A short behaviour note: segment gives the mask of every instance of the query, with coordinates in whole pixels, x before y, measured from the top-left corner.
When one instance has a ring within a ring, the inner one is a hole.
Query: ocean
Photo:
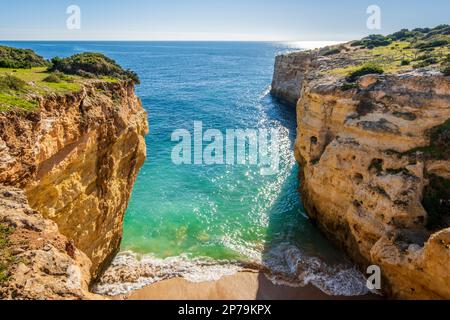
[[[301,48],[299,44],[247,42],[4,42],[5,45],[32,49],[46,58],[61,57],[83,52],[101,52],[116,60],[121,66],[137,71],[142,83],[136,89],[149,116],[150,132],[146,138],[148,158],[139,174],[125,218],[122,247],[117,264],[133,259],[160,266],[158,280],[175,276],[185,276],[193,281],[213,278],[236,270],[244,262],[268,268],[273,281],[282,281],[294,285],[314,284],[326,293],[338,295],[357,295],[367,293],[364,278],[344,256],[331,245],[309,221],[302,206],[299,194],[298,169],[293,152],[296,129],[296,111],[276,101],[269,95],[275,55]],[[277,175],[262,176],[259,167],[254,165],[175,165],[170,157],[175,144],[170,137],[176,129],[193,130],[195,121],[202,121],[204,129],[216,129],[224,133],[227,129],[253,129],[276,128],[280,135],[280,165]],[[99,293],[123,292],[156,281],[155,277],[149,277],[132,284],[109,283],[98,287]],[[213,269],[215,262],[222,267]]]

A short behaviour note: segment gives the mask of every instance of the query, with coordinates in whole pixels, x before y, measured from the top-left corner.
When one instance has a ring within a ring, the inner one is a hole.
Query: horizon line
[[[273,42],[284,43],[288,42],[305,43],[343,43],[348,42],[353,40],[269,40],[265,40],[251,39],[247,40],[237,39],[188,39],[184,40],[176,39],[0,39],[0,42]]]

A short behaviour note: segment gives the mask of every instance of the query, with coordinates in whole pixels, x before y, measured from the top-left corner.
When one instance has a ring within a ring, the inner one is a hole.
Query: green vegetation
[[[0,68],[24,68],[28,69],[34,67],[39,67],[48,66],[48,62],[41,57],[35,54],[32,50],[22,49],[13,48],[4,46],[0,46]]]
[[[413,68],[421,68],[436,64],[438,63],[438,59],[431,55],[427,54],[417,58],[416,61],[421,61],[413,66],[415,67]]]
[[[2,75],[0,72],[0,111],[4,111],[7,110],[13,106],[20,109],[25,110],[32,110],[37,106],[37,102],[30,101],[26,97],[26,91],[27,83],[21,79],[17,77],[10,74]]]
[[[421,49],[425,49],[439,47],[449,44],[449,41],[445,39],[437,39],[439,40],[435,40],[427,42],[423,42],[417,45],[416,44],[416,48]]]
[[[17,109],[25,111],[31,111],[37,108],[39,104],[35,101],[31,101],[25,98],[18,96],[8,94],[0,93],[0,112],[7,111],[11,109]]]
[[[9,279],[10,275],[9,270],[11,264],[14,260],[9,249],[10,245],[9,237],[12,233],[12,229],[3,224],[0,223],[0,285]]]
[[[450,35],[450,25],[440,25],[432,29],[428,28],[418,28],[413,30],[403,29],[398,32],[386,36],[380,35],[371,35],[358,41],[354,41],[351,45],[354,47],[361,47],[371,49],[378,47],[388,46],[394,42],[400,42],[405,41],[411,43],[411,46],[417,49],[426,49],[439,47],[447,45],[450,43],[448,36]]]
[[[406,152],[404,155],[414,155],[418,153],[418,152],[422,153],[425,159],[440,160],[450,160],[450,119],[446,119],[448,120],[444,123],[431,129],[428,134],[430,138],[430,146],[416,148]]]
[[[26,85],[26,82],[12,75],[6,74],[8,75],[2,76],[0,78],[0,88],[1,92],[9,90],[19,91],[23,91]]]
[[[341,52],[341,49],[337,48],[333,48],[335,49],[330,49],[322,54],[325,56],[328,56],[338,54]]]
[[[369,36],[362,39],[363,40],[356,41],[351,44],[353,47],[358,46],[364,47],[365,48],[372,49],[376,47],[386,46],[392,43],[392,39],[388,37],[386,37],[382,35],[371,35]]]
[[[446,76],[450,76],[450,64],[448,65],[444,65],[443,70],[442,68],[442,73]]]
[[[426,54],[424,54],[419,56],[414,59],[414,61],[424,61],[432,59],[435,59],[436,60],[434,56],[428,53]]]
[[[425,189],[422,203],[428,214],[428,219],[427,228],[431,230],[438,230],[450,227],[450,180],[434,175],[429,175],[429,185]]]
[[[430,135],[432,142],[432,144],[443,147],[450,151],[450,119],[447,119],[447,121],[440,125],[435,127],[434,128],[430,130]]]
[[[411,31],[407,29],[403,29],[399,31],[390,35],[389,38],[394,40],[395,41],[402,41],[409,40],[415,37],[419,34],[429,32],[430,29],[414,29],[417,31]],[[423,31],[418,31],[421,30]]]
[[[360,68],[366,63],[372,63],[377,65],[383,69],[385,73],[393,73],[410,71],[414,69],[428,67],[442,70],[447,76],[450,63],[446,60],[450,52],[450,25],[442,25],[434,28],[419,28],[411,30],[405,29],[387,36],[377,35],[373,35],[351,43],[352,50],[348,52],[349,57],[356,61],[364,61],[357,65],[352,65],[327,71],[329,73],[341,76],[346,76],[352,72]]]
[[[411,61],[408,59],[403,59],[401,62],[401,66],[407,66],[411,64]]]
[[[0,46],[0,112],[7,111],[13,109],[25,111],[35,110],[38,106],[37,97],[52,93],[64,94],[79,91],[84,83],[90,79],[99,79],[103,81],[114,83],[123,80],[129,80],[139,84],[139,77],[132,71],[123,69],[114,61],[101,54],[93,53],[78,54],[64,59],[54,58],[51,63],[36,55],[33,51]]]
[[[18,69],[0,68],[0,112],[14,109],[26,111],[30,111],[35,110],[38,106],[38,102],[34,97],[44,95],[53,92],[62,94],[79,91],[81,88],[80,77],[63,75],[63,77],[57,74],[55,75],[47,72],[45,67],[25,69]],[[54,77],[58,77],[59,81],[54,81]]]
[[[346,80],[351,83],[352,82],[354,82],[359,78],[365,75],[372,74],[383,74],[384,70],[379,66],[375,64],[371,63],[368,63],[353,71],[347,76]]]
[[[442,73],[446,76],[450,76],[450,54],[448,54],[445,59],[442,63],[441,68]]]
[[[355,83],[350,83],[346,82],[341,86],[341,90],[343,91],[347,91],[349,90],[358,88],[357,84]]]
[[[116,78],[122,80],[131,80],[138,85],[140,82],[139,78],[136,73],[130,70],[125,70],[121,67],[113,60],[99,53],[83,53],[81,54],[77,54],[67,58],[62,59],[60,58],[56,58],[52,59],[52,67],[48,70],[52,72],[58,71],[67,74],[76,75],[88,78],[95,78],[103,76]]]
[[[62,79],[62,78],[59,74],[55,73],[50,74],[50,75],[43,79],[44,82],[53,83],[61,83]]]

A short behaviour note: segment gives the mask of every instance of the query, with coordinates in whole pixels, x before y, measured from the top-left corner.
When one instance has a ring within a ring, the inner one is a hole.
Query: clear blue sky
[[[382,29],[378,33],[389,33],[405,27],[409,28],[431,26],[450,22],[450,0],[444,0],[310,0],[128,0],[41,0],[37,1],[23,0],[0,0],[0,40],[277,40],[281,41],[342,40],[354,39],[374,32],[366,28],[366,8],[372,4],[380,5],[382,12]],[[66,25],[67,16],[66,9],[71,4],[79,5],[82,13],[81,30],[67,30]]]

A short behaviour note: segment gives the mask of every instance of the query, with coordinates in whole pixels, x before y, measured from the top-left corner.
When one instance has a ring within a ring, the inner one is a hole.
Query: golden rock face
[[[11,256],[13,262],[9,267],[10,279],[0,282],[0,299],[37,300],[46,299],[102,299],[102,297],[89,293],[89,284],[91,280],[90,269],[92,264],[89,258],[81,251],[76,248],[71,240],[61,234],[56,223],[49,219],[45,219],[40,213],[31,209],[23,191],[19,189],[8,187],[0,187],[0,220],[2,224],[15,229],[8,238],[8,247],[5,252]]]
[[[95,281],[117,252],[121,243],[123,218],[137,174],[146,157],[145,136],[148,131],[147,116],[135,94],[132,83],[112,83],[96,82],[85,86],[80,92],[64,96],[55,96],[42,99],[39,112],[27,115],[10,113],[0,116],[1,133],[0,138],[0,158],[5,159],[0,176],[0,184],[10,187],[17,187],[23,189],[30,207],[45,218],[56,222],[60,233],[74,242],[76,248],[85,254],[90,260],[90,278]]]
[[[450,162],[448,157],[434,159],[411,151],[431,144],[429,131],[450,119],[450,79],[437,72],[425,71],[416,71],[405,74],[369,75],[363,77],[349,90],[342,88],[343,78],[323,72],[332,61],[311,53],[310,59],[305,58],[306,52],[278,58],[283,63],[281,68],[275,70],[276,83],[281,83],[280,88],[272,88],[273,92],[282,94],[286,87],[294,88],[291,74],[285,75],[289,67],[286,63],[303,63],[302,67],[294,64],[293,70],[303,70],[304,74],[296,76],[302,81],[298,92],[291,92],[286,100],[298,95],[297,112],[298,129],[295,148],[296,156],[301,167],[301,188],[302,198],[309,215],[331,240],[343,249],[364,269],[375,263],[381,267],[384,280],[383,288],[391,297],[412,299],[431,298],[450,298],[450,229],[427,229],[429,214],[422,204],[425,189],[430,183],[429,175],[435,175],[448,179],[450,172]]]

